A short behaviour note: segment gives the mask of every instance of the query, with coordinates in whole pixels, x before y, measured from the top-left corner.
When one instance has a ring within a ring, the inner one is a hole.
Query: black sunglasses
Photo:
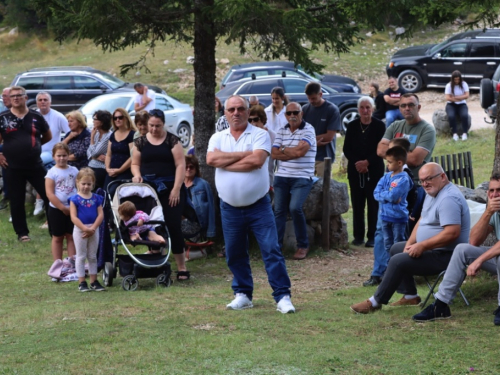
[[[260,121],[260,118],[258,117],[249,117],[248,120],[250,123],[254,122],[256,123]]]
[[[123,120],[124,118],[124,116],[122,115],[120,116],[113,116],[113,119],[114,121],[119,120]]]
[[[287,111],[284,113],[288,116],[295,115],[295,116],[301,113],[301,111]]]

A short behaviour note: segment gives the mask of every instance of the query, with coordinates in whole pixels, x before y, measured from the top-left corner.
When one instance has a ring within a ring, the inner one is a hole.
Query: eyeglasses
[[[245,107],[234,107],[230,108],[226,108],[226,111],[230,113],[234,113],[235,111],[240,112],[244,112],[248,109]]]
[[[424,185],[431,182],[431,180],[432,180],[437,177],[441,175],[443,173],[441,172],[435,175],[422,180],[420,180],[418,181],[419,185],[423,186]]]
[[[194,170],[195,169],[194,165],[187,165],[186,168],[186,170],[192,170],[190,169]]]
[[[286,110],[285,115],[289,116],[293,115],[296,116],[302,112],[300,111],[287,111]]]
[[[249,117],[248,120],[251,124],[253,122],[257,123],[261,120],[260,119],[259,117]]]
[[[113,119],[114,121],[119,120],[123,120],[124,118],[124,116],[122,115],[120,116],[113,116]]]
[[[23,94],[14,94],[9,96],[11,97],[9,98],[16,99],[20,98],[26,95]]]
[[[417,107],[415,103],[404,103],[399,105],[400,108],[404,109],[408,107],[410,109]]]

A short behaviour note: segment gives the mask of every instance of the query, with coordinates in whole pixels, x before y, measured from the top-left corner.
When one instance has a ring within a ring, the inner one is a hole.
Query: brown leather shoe
[[[419,296],[409,299],[407,299],[403,296],[401,299],[389,305],[392,306],[413,306],[418,305],[421,303],[421,299]]]
[[[361,314],[366,314],[374,312],[381,309],[382,305],[376,306],[378,307],[373,307],[371,301],[367,300],[360,303],[350,306],[350,308],[353,312]]]
[[[305,259],[308,253],[309,249],[307,248],[298,248],[296,252],[293,257],[294,260],[301,260]]]

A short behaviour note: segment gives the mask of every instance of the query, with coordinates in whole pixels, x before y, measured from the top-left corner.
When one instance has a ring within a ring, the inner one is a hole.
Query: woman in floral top
[[[84,117],[79,111],[72,111],[66,115],[69,127],[71,131],[64,137],[62,142],[68,145],[70,151],[70,155],[68,160],[68,164],[75,167],[80,170],[82,168],[88,166],[87,150],[88,150],[90,143],[90,132],[88,131],[86,122]]]

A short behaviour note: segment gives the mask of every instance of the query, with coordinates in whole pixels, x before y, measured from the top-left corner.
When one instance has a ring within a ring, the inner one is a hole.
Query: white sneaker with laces
[[[454,133],[456,134],[453,134],[453,139],[454,141],[458,141],[459,139],[458,134]]]
[[[462,141],[466,141],[468,138],[467,133],[463,133],[462,136]]]
[[[284,314],[291,313],[295,313],[295,309],[292,303],[289,295],[284,295],[278,303],[277,306],[277,310]]]
[[[226,306],[227,309],[237,310],[241,310],[250,308],[254,307],[250,299],[248,298],[246,294],[242,293],[236,293],[234,299],[231,303]]]
[[[33,214],[35,216],[36,216],[42,213],[44,207],[44,203],[42,199],[36,199],[35,208]]]

